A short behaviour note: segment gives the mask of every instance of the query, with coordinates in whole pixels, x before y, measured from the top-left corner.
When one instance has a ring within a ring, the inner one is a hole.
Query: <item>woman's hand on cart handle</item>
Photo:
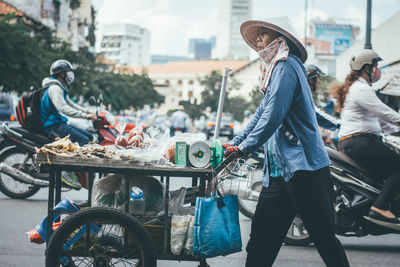
[[[240,157],[244,156],[244,152],[241,151],[238,147],[239,146],[232,146],[228,145],[224,150],[224,156],[226,156],[226,157],[232,154],[234,154],[237,156],[235,157]]]

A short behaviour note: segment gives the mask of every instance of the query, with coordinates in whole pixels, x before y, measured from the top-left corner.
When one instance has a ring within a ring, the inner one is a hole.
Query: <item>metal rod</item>
[[[164,255],[167,255],[168,253],[168,241],[169,223],[169,200],[169,195],[170,177],[168,176],[166,176],[166,181],[165,200],[165,205],[164,224]]]
[[[46,244],[46,248],[48,246],[48,242],[53,232],[52,226],[53,222],[53,218],[54,210],[53,212],[54,204],[54,188],[55,170],[52,168],[51,167],[49,180],[48,199],[48,209],[47,226],[47,230],[46,228],[47,234],[46,233],[47,240],[45,240]]]
[[[219,136],[220,130],[221,119],[223,110],[224,101],[226,93],[226,89],[227,79],[230,72],[234,69],[225,67],[223,71],[221,87],[219,101],[217,113],[217,117],[216,121],[214,134],[213,141],[217,140]]]
[[[307,21],[308,5],[308,0],[305,0],[305,19],[304,24],[305,22],[304,27],[304,45],[307,49]]]
[[[367,0],[367,6],[366,23],[366,35],[364,48],[367,49],[372,49],[371,38],[371,14],[372,2],[371,0]]]

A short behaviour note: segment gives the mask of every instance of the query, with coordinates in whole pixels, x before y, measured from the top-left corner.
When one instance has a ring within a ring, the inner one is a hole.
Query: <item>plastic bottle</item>
[[[129,212],[130,214],[137,215],[144,215],[145,213],[145,208],[144,195],[143,190],[136,186],[133,186],[131,189],[130,193]]]

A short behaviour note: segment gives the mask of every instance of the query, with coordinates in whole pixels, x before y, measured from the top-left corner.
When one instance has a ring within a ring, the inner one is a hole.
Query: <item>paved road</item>
[[[33,228],[46,214],[47,201],[47,189],[42,189],[33,198],[26,200],[16,200],[10,199],[0,193],[0,267],[23,267],[27,266],[34,267],[44,267],[44,255],[45,245],[38,245],[29,242],[25,232]],[[386,236],[355,238],[340,238],[343,243],[352,266],[400,266],[400,236],[396,235],[386,235]],[[277,258],[275,266],[291,267],[295,266],[308,267],[323,266],[322,262],[313,245],[305,247],[297,247],[283,246]],[[244,266],[246,252],[242,252],[224,257],[219,257],[208,261],[212,267],[227,266],[231,267]],[[251,221],[241,215],[240,219],[244,248],[247,243]],[[179,262],[159,261],[158,266],[165,267],[194,267],[198,264],[191,262]],[[63,194],[63,197],[67,195],[74,200],[80,200],[84,199],[86,193],[85,189],[80,191],[71,191]],[[179,186],[175,183],[175,187]]]

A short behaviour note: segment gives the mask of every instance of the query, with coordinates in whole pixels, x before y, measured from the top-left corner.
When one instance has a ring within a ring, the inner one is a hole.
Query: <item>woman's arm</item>
[[[243,142],[239,145],[239,149],[244,152],[253,152],[267,141],[281,124],[289,111],[295,94],[295,90],[297,83],[297,77],[293,70],[290,71],[285,65],[281,66],[277,65],[271,78],[270,85],[271,91],[269,95],[267,95],[264,104],[264,109],[255,126]]]

